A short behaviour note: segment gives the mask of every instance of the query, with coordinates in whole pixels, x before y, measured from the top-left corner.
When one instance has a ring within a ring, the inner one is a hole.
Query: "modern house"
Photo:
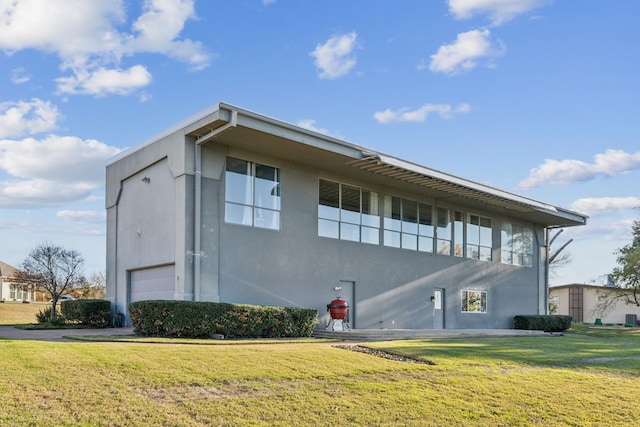
[[[36,297],[35,291],[29,289],[27,285],[18,284],[14,282],[14,280],[17,269],[5,263],[0,261],[0,300],[5,301],[29,301],[27,302],[35,301]]]
[[[604,312],[600,312],[598,305],[602,302],[601,298],[615,291],[609,286],[605,286],[582,284],[568,284],[566,285],[554,286],[550,288],[550,302],[556,309],[554,314],[567,315],[571,315],[573,323],[596,323],[596,319],[600,319],[600,322],[604,324],[637,324],[637,319],[640,319],[640,307],[631,304],[627,304],[621,300]],[[636,318],[635,322],[627,322],[631,318]]]
[[[328,322],[327,304],[336,297],[335,287],[349,303],[351,328],[511,328],[515,314],[547,314],[548,300],[547,240],[549,228],[585,225],[586,216],[442,172],[221,102],[158,136],[111,159],[106,169],[107,249],[107,296],[117,312],[126,313],[129,302],[152,299],[167,299],[310,307],[319,309],[319,328]]]

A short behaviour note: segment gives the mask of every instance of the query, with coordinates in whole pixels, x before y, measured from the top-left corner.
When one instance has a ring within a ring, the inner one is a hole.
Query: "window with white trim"
[[[487,313],[487,291],[462,290],[461,293],[462,313]]]
[[[533,267],[534,239],[533,229],[524,225],[508,223],[503,223],[501,231],[501,259],[502,263],[529,267]]]
[[[367,190],[354,186],[326,180],[320,178],[319,183],[318,221],[318,236],[379,245],[379,239],[380,217],[378,213],[379,207],[378,193]]]
[[[451,212],[449,209],[443,208],[437,208],[437,225],[436,229],[437,241],[437,247],[436,249],[438,254],[447,255],[452,255],[453,224]]]
[[[227,157],[226,162],[225,187],[225,222],[275,230],[280,230],[280,169],[231,157]]]
[[[384,195],[384,201],[383,240],[385,246],[394,247],[432,253],[434,250],[434,229],[432,217],[433,214],[431,205],[388,195]]]
[[[467,251],[465,257],[485,261],[492,261],[492,227],[491,218],[481,216],[472,214],[468,214],[466,227]]]

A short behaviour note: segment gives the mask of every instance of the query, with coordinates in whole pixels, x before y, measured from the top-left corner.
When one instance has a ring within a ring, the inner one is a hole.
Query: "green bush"
[[[70,322],[74,322],[86,326],[94,328],[102,328],[106,327],[110,324],[111,310],[111,305],[109,301],[96,299],[80,299],[76,300],[66,300],[61,303],[61,311],[65,319]]]
[[[63,315],[60,311],[57,311],[57,315],[55,321],[51,322],[50,319],[52,308],[49,306],[45,308],[38,311],[35,316],[38,323],[42,325],[61,326],[65,324],[65,319]]]
[[[239,304],[181,301],[156,300],[134,302],[127,307],[136,335],[171,337],[206,337],[217,333],[229,338],[255,338],[306,337],[311,336],[317,320],[317,310],[308,308],[260,306]]]
[[[514,329],[531,330],[539,330],[547,332],[559,332],[564,331],[570,328],[572,320],[572,316],[560,315],[517,315],[514,319]]]

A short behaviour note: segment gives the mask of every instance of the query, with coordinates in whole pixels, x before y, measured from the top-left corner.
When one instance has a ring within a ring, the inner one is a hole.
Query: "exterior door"
[[[434,321],[433,325],[433,329],[444,329],[444,289],[436,288],[433,295],[433,317]]]

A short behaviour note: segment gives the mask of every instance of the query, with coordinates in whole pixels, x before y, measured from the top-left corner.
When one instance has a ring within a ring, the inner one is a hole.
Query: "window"
[[[487,291],[480,291],[464,290],[461,292],[462,298],[462,313],[487,313]]]
[[[384,245],[386,246],[426,252],[433,252],[434,242],[434,230],[432,220],[432,206],[430,205],[400,198],[394,196],[384,195]]]
[[[453,234],[454,238],[454,256],[459,257],[463,257],[464,245],[464,216],[462,212],[456,211],[454,213],[454,230]]]
[[[451,255],[452,245],[453,226],[452,223],[450,210],[443,208],[437,208],[437,253],[445,255]]]
[[[533,256],[534,238],[533,229],[529,227],[517,224],[503,223],[501,233],[501,257],[502,263],[529,267],[533,267]]]
[[[320,179],[319,183],[318,236],[379,245],[379,236],[380,218],[378,212],[378,194],[358,187]]]
[[[276,168],[229,157],[227,156],[225,182],[225,222],[276,230],[280,230],[280,171]]]
[[[492,234],[491,219],[477,215],[468,214],[467,231],[466,235],[467,239],[467,251],[466,256],[469,258],[485,261],[492,261]]]

